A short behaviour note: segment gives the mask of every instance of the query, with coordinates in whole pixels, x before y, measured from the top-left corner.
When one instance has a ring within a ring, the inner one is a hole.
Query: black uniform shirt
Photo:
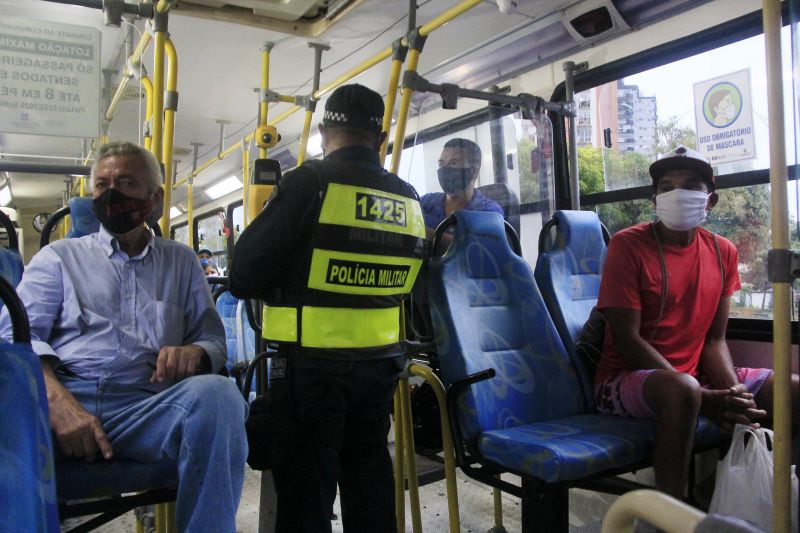
[[[229,274],[230,291],[234,296],[267,299],[273,303],[297,301],[307,282],[312,249],[311,239],[321,199],[320,181],[316,171],[304,165],[284,175],[278,187],[278,192],[269,202],[267,206],[250,224],[240,236],[236,244]],[[342,148],[326,156],[325,160],[344,161],[376,173],[376,180],[383,171],[377,151],[366,147],[353,146]]]

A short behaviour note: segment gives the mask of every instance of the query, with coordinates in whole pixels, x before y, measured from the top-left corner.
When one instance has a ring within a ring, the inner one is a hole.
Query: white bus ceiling
[[[177,50],[179,65],[178,87],[179,99],[175,132],[175,160],[179,160],[176,181],[182,180],[192,168],[191,142],[201,143],[199,165],[220,152],[218,119],[228,121],[224,149],[237,143],[254,129],[258,108],[257,88],[261,80],[259,46],[268,41],[275,43],[270,58],[270,89],[283,94],[310,94],[314,51],[308,46],[309,38],[268,28],[286,28],[287,21],[265,15],[271,6],[309,5],[295,25],[326,18],[316,11],[322,2],[250,0],[181,2],[169,15],[169,32]],[[513,14],[502,13],[495,2],[487,0],[431,34],[420,57],[419,72],[434,83],[451,82],[476,90],[511,80],[538,67],[553,63],[548,81],[535,87],[513,87],[548,98],[552,86],[563,79],[557,71],[562,60],[589,48],[593,56],[610,58],[614,45],[605,41],[705,4],[694,0],[619,0],[612,2],[625,23],[600,41],[585,41],[566,30],[565,19],[602,4],[605,0],[555,0],[545,1],[519,0]],[[322,87],[384,49],[406,32],[408,3],[400,0],[355,0],[346,4],[315,41],[332,47],[322,55]],[[120,70],[124,67],[126,24],[119,28],[105,26],[103,13],[96,9],[39,0],[0,0],[0,17],[13,16],[96,28],[102,32],[102,68],[112,70],[112,89],[118,84]],[[75,137],[51,137],[4,133],[0,124],[0,154],[9,161],[81,163],[82,139]],[[25,212],[55,209],[61,204],[64,190],[63,175],[12,174],[13,206]],[[144,103],[132,98],[121,101],[110,125],[109,139],[141,142]],[[241,173],[241,157],[233,155],[216,164],[195,178],[195,208],[201,211],[211,201],[202,190],[228,176]],[[271,155],[287,149],[296,155],[304,114],[297,113],[277,125],[283,139]],[[415,23],[420,26],[459,3],[455,0],[420,0]],[[715,2],[717,22],[760,8],[757,2],[732,0]],[[353,80],[385,93],[389,71],[388,59]],[[186,204],[185,186],[173,191],[172,204]],[[247,24],[218,21],[222,18],[241,20],[243,11],[254,14]],[[288,104],[271,105],[269,115],[273,118],[288,108]],[[144,67],[152,71],[152,45],[144,55]],[[135,22],[134,45],[144,29],[143,21]],[[319,122],[324,97],[313,120]],[[667,39],[668,32],[651,39]],[[643,49],[660,43],[647,41]],[[133,79],[128,88],[139,86]]]

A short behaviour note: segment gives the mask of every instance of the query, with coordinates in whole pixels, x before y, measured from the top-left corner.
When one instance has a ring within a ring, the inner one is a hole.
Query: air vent
[[[229,7],[247,9],[255,15],[286,21],[294,21],[304,18],[315,18],[325,13],[326,0],[190,0],[186,3],[197,4],[217,9]]]

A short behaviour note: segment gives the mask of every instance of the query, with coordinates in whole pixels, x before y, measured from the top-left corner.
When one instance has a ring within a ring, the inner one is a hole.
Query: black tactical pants
[[[289,388],[295,415],[292,448],[287,461],[273,469],[278,496],[277,533],[314,533],[331,531],[331,510],[339,484],[344,532],[392,533],[396,531],[393,472],[387,441],[395,387],[404,363],[404,357],[357,362],[325,360],[303,356],[293,349],[289,357]]]

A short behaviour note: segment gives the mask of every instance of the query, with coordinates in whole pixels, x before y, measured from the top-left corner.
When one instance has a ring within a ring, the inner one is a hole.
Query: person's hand
[[[766,416],[766,411],[757,408],[753,394],[749,393],[744,384],[738,384],[728,389],[703,389],[703,401],[702,414],[727,431],[731,431],[736,424],[741,424],[757,428],[761,426],[755,420]]]
[[[175,382],[177,382],[194,375],[200,371],[202,366],[203,358],[205,352],[202,348],[196,345],[187,345],[185,346],[168,346],[161,348],[156,363],[156,367],[153,372],[150,379],[150,383],[162,382],[166,379]]]
[[[80,403],[72,397],[62,397],[57,400],[50,402],[50,422],[54,435],[62,450],[67,457],[83,458],[88,462],[94,461],[98,450],[105,459],[111,459],[113,455],[111,444],[99,420],[86,411]]]

